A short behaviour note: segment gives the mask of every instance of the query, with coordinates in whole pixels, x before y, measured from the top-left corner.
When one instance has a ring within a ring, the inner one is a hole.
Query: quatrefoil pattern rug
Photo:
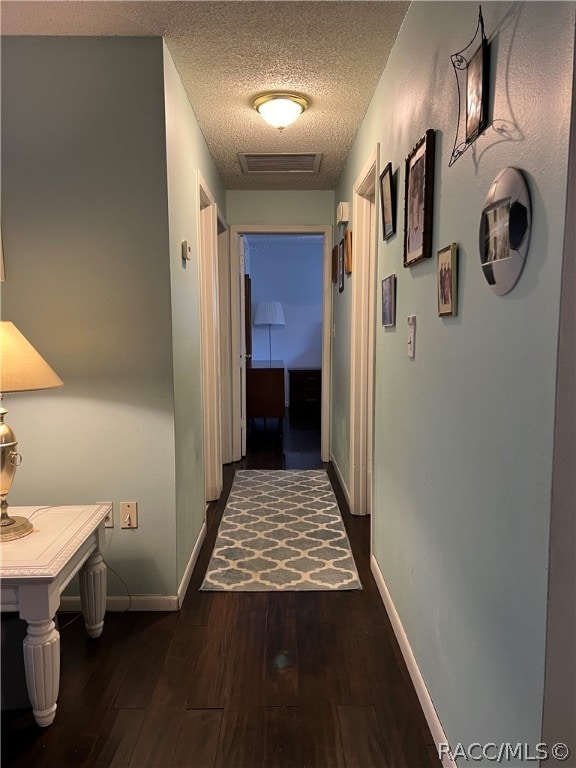
[[[201,590],[249,591],[352,590],[362,588],[335,496],[325,470],[239,470],[236,474],[220,526],[212,556]]]

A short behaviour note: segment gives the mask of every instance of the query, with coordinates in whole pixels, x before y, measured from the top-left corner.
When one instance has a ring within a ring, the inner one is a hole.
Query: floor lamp
[[[268,326],[269,334],[269,357],[270,365],[272,360],[271,339],[271,326],[283,327],[286,325],[283,312],[282,305],[280,302],[260,302],[257,306],[254,322],[254,326]]]

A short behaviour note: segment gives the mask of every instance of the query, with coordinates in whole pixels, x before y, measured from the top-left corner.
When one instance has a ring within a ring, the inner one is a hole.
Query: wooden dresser
[[[246,411],[247,419],[260,418],[276,418],[280,420],[280,428],[282,428],[282,420],[285,415],[285,393],[284,376],[285,370],[283,361],[273,360],[271,361],[252,361],[247,365],[246,374]]]
[[[322,380],[321,375],[321,369],[315,368],[289,368],[289,405],[291,414],[298,414],[314,416],[320,415],[321,409]]]

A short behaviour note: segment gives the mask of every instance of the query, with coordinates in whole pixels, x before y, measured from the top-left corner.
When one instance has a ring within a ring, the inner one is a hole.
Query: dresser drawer
[[[291,409],[312,408],[319,408],[321,403],[321,369],[289,369],[289,401]]]

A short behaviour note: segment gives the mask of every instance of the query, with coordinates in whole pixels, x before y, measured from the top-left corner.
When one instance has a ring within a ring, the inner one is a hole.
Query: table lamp
[[[12,322],[0,321],[0,402],[6,393],[38,390],[61,386],[63,382],[15,326]],[[21,457],[17,450],[17,442],[14,432],[3,420],[8,411],[0,405],[0,455],[1,459],[0,480],[0,538],[2,542],[20,538],[32,532],[33,526],[26,517],[9,517],[7,498],[17,467],[21,462]]]
[[[272,325],[282,327],[286,325],[283,312],[282,305],[280,302],[260,302],[257,306],[254,322],[254,326],[268,326],[269,334],[269,346],[270,364],[272,360],[271,345],[271,329]]]

